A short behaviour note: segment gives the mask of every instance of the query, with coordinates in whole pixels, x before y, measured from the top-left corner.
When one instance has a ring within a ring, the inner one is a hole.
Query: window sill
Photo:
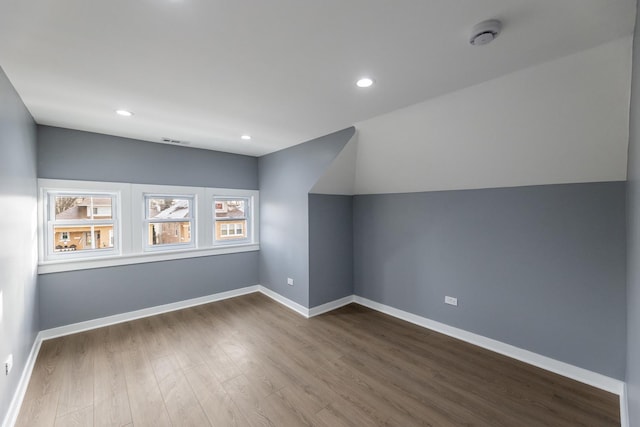
[[[38,274],[44,274],[71,271],[127,265],[191,258],[247,252],[258,251],[260,248],[259,244],[245,244],[243,245],[238,245],[201,249],[195,249],[171,251],[137,254],[131,254],[105,257],[41,262],[38,266]]]

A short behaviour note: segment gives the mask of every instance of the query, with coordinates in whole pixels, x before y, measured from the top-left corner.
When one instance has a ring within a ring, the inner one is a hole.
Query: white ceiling
[[[629,125],[632,37],[626,37],[590,49],[525,69],[355,124],[359,139],[353,191],[358,194],[433,191],[587,182],[621,181],[626,180]]]
[[[38,123],[155,141],[163,137],[189,141],[191,146],[260,156],[410,105],[632,34],[636,0],[321,0],[220,1],[216,0],[1,0],[0,5],[0,64]],[[504,32],[493,44],[475,48],[468,45],[469,30],[477,21],[495,17],[504,21]],[[363,74],[374,78],[377,85],[367,90],[355,88],[354,81]],[[118,107],[132,110],[136,116],[126,119],[113,114]],[[246,143],[238,137],[249,132],[254,138]]]

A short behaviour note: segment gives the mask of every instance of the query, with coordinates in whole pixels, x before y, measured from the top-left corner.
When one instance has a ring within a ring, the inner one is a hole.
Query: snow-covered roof
[[[169,207],[163,210],[153,217],[159,219],[178,219],[185,218],[189,217],[189,200],[178,200]]]

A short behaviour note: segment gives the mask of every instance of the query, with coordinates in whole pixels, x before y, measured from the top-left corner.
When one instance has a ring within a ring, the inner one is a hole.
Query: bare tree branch
[[[56,197],[56,202],[55,211],[56,215],[57,215],[67,210],[75,205],[77,199],[74,197]]]

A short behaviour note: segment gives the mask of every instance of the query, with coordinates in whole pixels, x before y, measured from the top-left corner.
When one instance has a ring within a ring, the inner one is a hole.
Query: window
[[[67,271],[224,254],[259,250],[258,207],[259,191],[251,190],[83,181],[39,179],[38,227],[39,257],[38,273],[42,274]]]
[[[214,220],[215,226],[214,239],[216,243],[231,243],[249,240],[250,237],[248,228],[249,218],[249,209],[250,207],[249,198],[229,197],[215,197],[213,202],[214,208]]]
[[[70,252],[76,253],[81,252],[87,255],[96,254],[100,252],[112,253],[117,250],[114,240],[102,240],[100,236],[112,233],[118,228],[116,216],[112,214],[113,208],[117,203],[117,194],[113,193],[78,193],[50,191],[46,193],[47,207],[47,225],[46,252],[50,258],[68,257]],[[101,214],[96,216],[96,208]]]
[[[148,195],[145,195],[145,214],[146,248],[148,250],[156,248],[187,247],[193,247],[192,231],[194,228],[194,196]]]

